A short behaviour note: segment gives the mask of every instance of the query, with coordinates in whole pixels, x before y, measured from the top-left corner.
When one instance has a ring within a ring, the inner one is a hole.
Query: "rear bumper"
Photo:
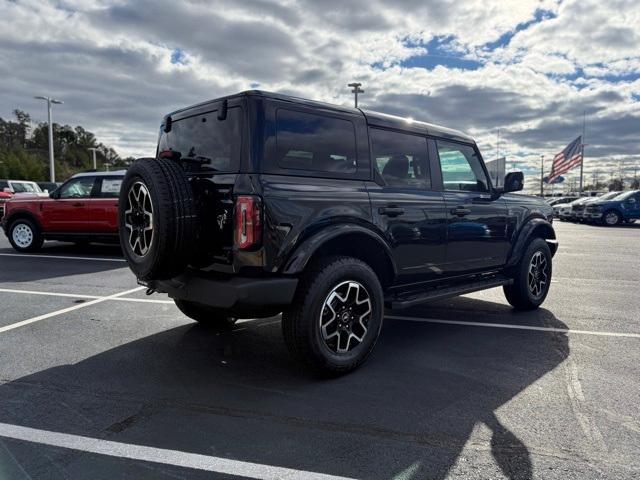
[[[195,273],[186,273],[169,280],[157,280],[149,282],[148,286],[160,292],[167,293],[171,298],[195,302],[217,308],[244,310],[255,310],[289,305],[292,301],[298,284],[298,279],[294,277],[271,277],[261,278],[239,277],[210,277]]]

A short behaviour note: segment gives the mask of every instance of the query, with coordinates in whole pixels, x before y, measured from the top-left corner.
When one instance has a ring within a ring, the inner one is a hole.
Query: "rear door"
[[[445,259],[446,213],[442,192],[432,190],[431,170],[426,137],[420,135],[385,129],[370,127],[369,132],[372,162],[377,183],[369,182],[367,186],[371,200],[374,222],[384,234],[391,245],[399,276],[398,283],[403,284],[419,282],[436,278],[441,274]]]
[[[69,233],[86,232],[88,228],[88,207],[87,202],[91,196],[95,181],[95,177],[83,177],[85,176],[71,179],[61,186],[58,197],[52,201],[42,202],[43,214],[43,222],[45,230],[49,232],[62,233]]]
[[[118,227],[118,199],[123,177],[121,176],[105,176],[101,177],[97,177],[91,196],[87,201],[88,217],[88,232],[93,233],[117,233]]]
[[[436,138],[435,142],[441,171],[448,218],[446,264],[445,269],[448,274],[457,274],[501,266],[505,263],[508,247],[507,224],[507,210],[505,201],[500,198],[492,198],[490,184],[479,153],[475,145],[460,143]]]

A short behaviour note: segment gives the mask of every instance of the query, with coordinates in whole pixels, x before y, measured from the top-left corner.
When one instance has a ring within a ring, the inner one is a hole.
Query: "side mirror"
[[[504,182],[504,186],[501,192],[505,193],[519,191],[523,190],[524,186],[524,176],[523,172],[519,171],[509,172],[505,177]]]
[[[53,199],[57,199],[59,198],[59,194],[57,190],[55,190],[49,193],[49,197]]]

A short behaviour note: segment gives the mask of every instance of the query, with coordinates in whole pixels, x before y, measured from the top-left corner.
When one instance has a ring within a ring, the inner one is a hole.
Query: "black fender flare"
[[[353,223],[342,223],[332,225],[322,229],[305,240],[291,252],[285,262],[282,271],[286,274],[299,274],[304,270],[309,261],[318,250],[329,241],[342,237],[353,235],[364,235],[378,244],[386,257],[392,268],[394,278],[397,274],[397,268],[392,255],[391,249],[382,236],[378,233],[369,228]]]
[[[529,242],[532,237],[539,237],[546,240],[550,248],[552,256],[556,253],[558,246],[554,229],[549,221],[543,218],[537,217],[533,217],[526,220],[517,234],[517,238],[508,256],[507,267],[513,267],[518,264]]]

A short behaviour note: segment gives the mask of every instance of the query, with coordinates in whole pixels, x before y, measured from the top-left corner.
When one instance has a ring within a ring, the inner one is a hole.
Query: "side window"
[[[98,198],[118,198],[119,196],[121,185],[124,177],[102,177],[99,181],[100,183],[95,196]]]
[[[370,134],[372,157],[375,167],[388,185],[393,186],[429,189],[431,185],[431,178],[428,165],[427,150],[427,142],[426,137],[372,128]]]
[[[276,139],[277,163],[280,168],[288,169],[307,170],[320,172],[353,173],[357,170],[355,127],[351,121],[327,116],[284,109],[278,109],[276,113]]]
[[[437,140],[437,146],[442,172],[443,181],[445,190],[468,191],[475,191],[484,192],[488,191],[488,182],[480,160],[475,150],[472,146]]]
[[[60,199],[69,198],[86,198],[90,197],[93,187],[95,179],[92,177],[81,177],[69,181],[60,188]]]

